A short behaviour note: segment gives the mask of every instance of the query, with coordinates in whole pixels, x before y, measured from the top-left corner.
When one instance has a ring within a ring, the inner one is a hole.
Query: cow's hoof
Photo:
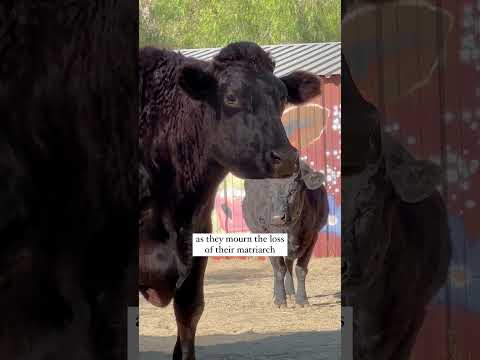
[[[281,309],[282,308],[286,308],[287,306],[287,300],[285,299],[286,300],[281,301],[283,300],[278,301],[276,300],[273,302],[277,308]]]
[[[308,300],[302,300],[300,301],[296,301],[296,305],[303,308],[303,307],[307,307],[311,305],[309,304]]]

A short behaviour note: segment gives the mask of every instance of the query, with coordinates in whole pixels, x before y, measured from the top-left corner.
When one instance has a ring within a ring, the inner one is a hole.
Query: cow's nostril
[[[271,152],[271,157],[274,163],[279,164],[282,162],[282,158],[280,154],[278,152],[274,151]]]
[[[281,178],[290,176],[297,171],[298,153],[294,148],[288,147],[287,148],[283,148],[272,150],[267,154],[267,156],[273,168],[273,173],[271,177],[276,178]]]
[[[286,214],[282,214],[284,215],[274,215],[272,218],[272,223],[275,225],[282,225],[286,223]]]

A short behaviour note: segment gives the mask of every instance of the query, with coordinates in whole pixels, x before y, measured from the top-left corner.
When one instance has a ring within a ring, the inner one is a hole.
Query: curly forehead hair
[[[219,65],[221,64],[226,65],[236,64],[245,66],[245,65],[257,71],[264,71],[273,72],[275,67],[275,63],[267,52],[266,52],[257,44],[250,42],[235,42],[237,43],[232,43],[223,48],[214,58],[214,62]]]

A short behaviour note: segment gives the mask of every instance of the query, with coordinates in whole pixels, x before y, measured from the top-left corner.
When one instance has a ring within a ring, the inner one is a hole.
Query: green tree
[[[220,47],[232,42],[241,40],[252,41],[265,45],[270,44],[339,41],[340,37],[340,0],[228,0],[224,1],[212,0],[140,0],[140,46],[150,45],[171,48],[187,48]]]

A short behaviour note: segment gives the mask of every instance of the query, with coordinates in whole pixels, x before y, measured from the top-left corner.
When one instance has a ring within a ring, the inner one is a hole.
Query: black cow
[[[138,306],[138,293],[136,281],[132,285],[136,297],[129,305],[127,284],[138,265],[136,175],[137,153],[137,67],[138,37],[137,6],[134,2],[34,1],[0,1],[0,212],[0,306],[3,310],[0,319],[0,358],[12,360],[118,360],[126,358],[127,305]]]
[[[211,232],[211,214],[217,187],[229,171],[240,177],[260,178],[289,176],[296,170],[298,153],[289,143],[280,120],[284,108],[287,103],[301,103],[320,93],[319,77],[300,71],[278,79],[273,74],[274,62],[257,44],[242,42],[228,45],[210,62],[198,61],[173,52],[148,47],[141,50],[139,56],[140,82],[140,132],[139,136],[141,175],[151,187],[143,192],[148,196],[143,199],[140,217],[140,290],[147,300],[156,306],[166,306],[173,297],[178,330],[178,336],[173,355],[174,359],[194,360],[194,339],[197,324],[204,308],[203,281],[207,257],[192,257],[192,233]]]
[[[352,78],[346,61],[342,56],[342,108],[346,110],[342,116],[342,237],[342,305],[353,307],[354,359],[408,360],[418,332],[423,322],[427,305],[446,280],[451,252],[447,214],[444,201],[436,186],[440,184],[442,178],[440,168],[431,162],[415,160],[401,145],[381,131],[381,116],[374,106],[363,99]]]
[[[295,271],[297,279],[296,304],[301,306],[308,305],[308,299],[305,287],[305,280],[308,270],[308,265],[314,249],[319,231],[327,222],[329,210],[327,195],[324,185],[324,175],[309,168],[302,160],[300,166],[300,171],[286,179],[245,180],[245,187],[246,195],[242,205],[243,215],[248,226],[252,232],[261,233],[288,233],[288,257],[269,257],[274,271],[274,303],[280,307],[286,305],[286,295],[293,296],[295,292],[292,274],[294,260],[297,259]]]

